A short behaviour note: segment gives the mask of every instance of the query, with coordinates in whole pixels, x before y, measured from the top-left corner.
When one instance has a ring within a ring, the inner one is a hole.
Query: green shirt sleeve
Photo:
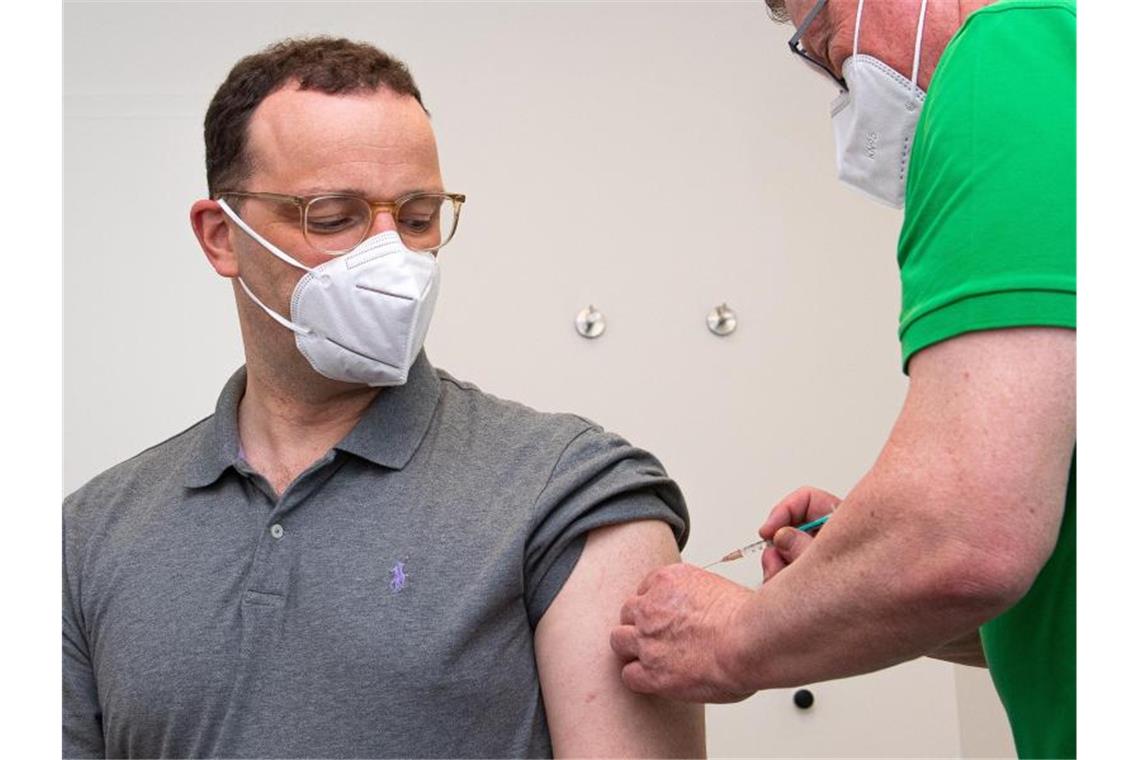
[[[905,216],[897,251],[902,283],[902,307],[899,330],[904,372],[911,357],[923,348],[966,332],[1020,326],[1076,327],[1075,227],[1076,197],[1075,5],[1071,0],[1006,0],[975,12],[952,39],[936,69],[917,130],[908,173]]]

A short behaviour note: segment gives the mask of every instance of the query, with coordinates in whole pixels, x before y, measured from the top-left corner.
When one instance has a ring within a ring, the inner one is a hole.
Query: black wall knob
[[[814,695],[809,689],[800,689],[795,692],[793,699],[796,706],[801,709],[808,709],[814,704]]]

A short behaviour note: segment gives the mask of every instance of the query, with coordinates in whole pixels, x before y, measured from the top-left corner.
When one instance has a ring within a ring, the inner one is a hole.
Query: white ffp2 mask
[[[438,294],[439,268],[434,255],[407,250],[396,231],[387,231],[364,240],[352,250],[314,268],[307,267],[266,240],[238,217],[223,199],[218,201],[224,212],[252,238],[277,258],[306,272],[294,288],[290,304],[290,320],[267,307],[239,277],[239,283],[250,298],[271,317],[295,334],[296,345],[317,373],[332,379],[374,386],[403,385],[407,380],[409,371],[423,345]]]
[[[859,0],[857,9],[853,53],[841,66],[847,88],[832,102],[831,115],[836,145],[837,169],[840,180],[895,208],[900,208],[904,205],[907,170],[916,128],[926,94],[918,87],[918,71],[927,0],[922,1],[916,36],[912,73],[910,80],[875,57],[859,52],[858,46],[863,0]]]

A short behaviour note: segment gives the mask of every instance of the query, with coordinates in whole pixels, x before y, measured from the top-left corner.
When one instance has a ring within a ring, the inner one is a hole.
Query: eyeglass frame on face
[[[848,89],[844,78],[835,75],[827,65],[809,55],[800,42],[814,20],[822,10],[828,0],[818,0],[805,17],[802,23],[796,29],[792,37],[788,42],[791,52],[804,60],[812,66],[823,72],[839,86],[844,92]]]
[[[366,239],[379,211],[389,211],[398,225],[400,207],[411,201],[423,197],[448,199],[454,204],[455,218],[449,236],[437,245],[430,248],[408,248],[418,252],[436,252],[452,239],[457,229],[462,206],[466,199],[465,194],[441,192],[411,192],[392,201],[372,201],[361,196],[350,193],[328,193],[311,196],[297,196],[281,193],[250,191],[223,190],[215,193],[213,198],[234,197],[257,198],[292,204],[300,209],[300,225],[305,242],[315,250],[331,255],[342,255],[350,251]],[[361,201],[370,207],[369,221],[363,230],[360,240],[345,249],[329,250],[314,243],[309,237],[308,218],[309,208],[314,202],[337,198]]]

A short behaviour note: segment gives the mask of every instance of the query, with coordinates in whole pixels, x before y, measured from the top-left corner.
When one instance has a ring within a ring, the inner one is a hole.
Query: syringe
[[[771,541],[764,539],[745,546],[727,554],[719,560],[706,565],[701,569],[706,569],[717,564],[733,561],[740,559],[746,556],[752,556],[760,554],[763,550]],[[828,521],[831,515],[830,514],[796,527],[797,530],[808,532],[818,528]]]

